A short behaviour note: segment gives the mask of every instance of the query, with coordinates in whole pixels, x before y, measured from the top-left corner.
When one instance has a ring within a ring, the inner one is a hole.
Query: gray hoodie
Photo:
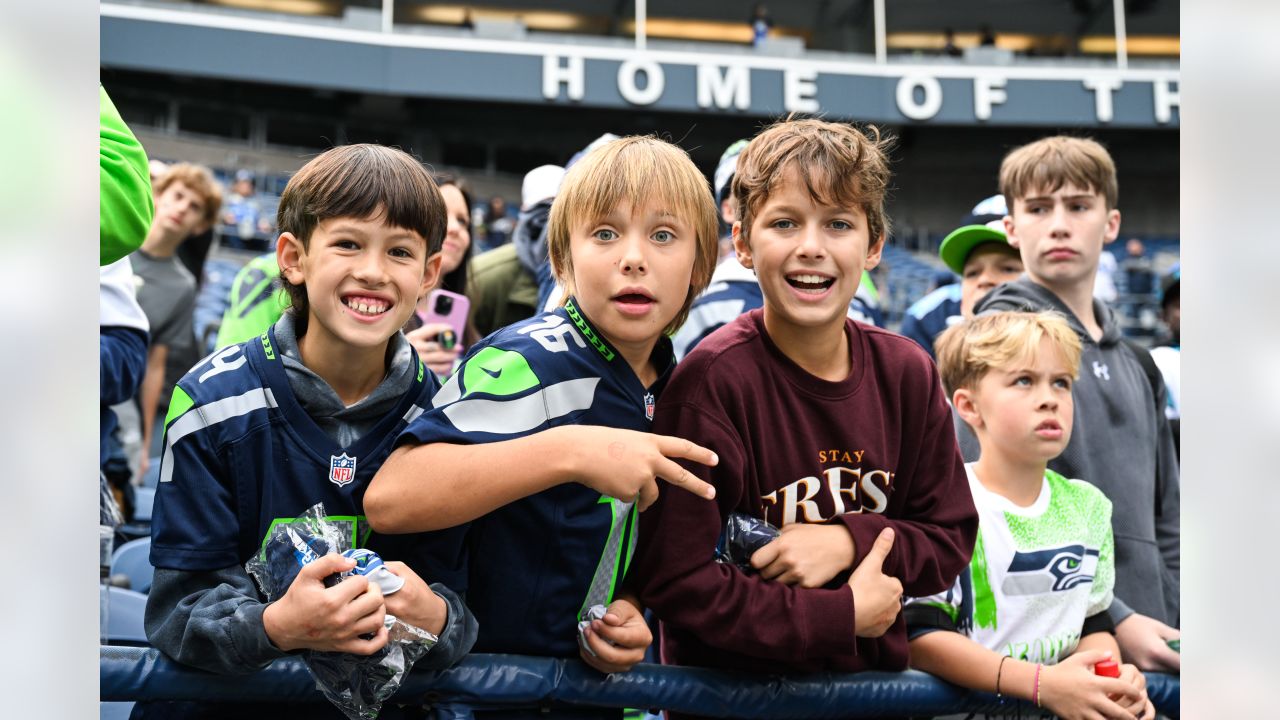
[[[1095,299],[1093,311],[1104,333],[1095,343],[1076,316],[1049,290],[1025,277],[997,288],[977,304],[975,312],[1055,310],[1064,315],[1083,343],[1079,377],[1073,388],[1074,418],[1071,440],[1062,455],[1049,462],[1049,468],[1069,478],[1086,480],[1101,489],[1113,503],[1113,531],[1115,543],[1115,596],[1110,615],[1116,623],[1135,611],[1176,627],[1180,622],[1179,598],[1180,566],[1179,469],[1169,425],[1163,412],[1165,391],[1161,383],[1158,399],[1133,349],[1122,342],[1120,329],[1110,308]],[[976,461],[980,450],[969,426],[956,420],[964,460]]]

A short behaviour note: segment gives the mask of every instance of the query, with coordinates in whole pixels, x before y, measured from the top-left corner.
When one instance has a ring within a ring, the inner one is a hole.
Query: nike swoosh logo
[[[496,372],[485,367],[481,366],[481,369],[493,379],[498,379],[502,372],[502,369],[498,369]]]

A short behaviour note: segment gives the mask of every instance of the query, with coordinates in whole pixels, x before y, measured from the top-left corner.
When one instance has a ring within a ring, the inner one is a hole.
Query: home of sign
[[[881,122],[956,124],[1124,126],[1177,128],[1180,101],[1177,70],[1118,70],[1102,68],[895,64],[755,58],[725,60],[723,56],[704,59],[690,53],[636,54],[629,57],[591,57],[584,53],[549,53],[542,56],[542,98],[549,102],[622,107],[651,107],[658,110],[737,113],[766,116],[797,112]]]

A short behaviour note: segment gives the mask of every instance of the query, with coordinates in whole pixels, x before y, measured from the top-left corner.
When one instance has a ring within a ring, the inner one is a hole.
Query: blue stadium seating
[[[147,593],[151,586],[154,573],[154,568],[150,565],[149,556],[151,542],[150,538],[139,538],[125,543],[117,548],[112,555],[110,575],[122,574],[129,578],[130,584],[130,589],[139,593]]]
[[[104,635],[108,643],[114,645],[132,645],[139,646],[148,645],[144,627],[144,615],[147,596],[141,592],[112,586],[102,585],[100,589],[100,602],[107,602],[107,620]]]

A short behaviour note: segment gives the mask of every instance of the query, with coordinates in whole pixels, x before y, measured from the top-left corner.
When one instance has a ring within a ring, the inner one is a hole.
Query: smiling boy
[[[176,385],[168,414],[152,530],[151,562],[157,568],[144,619],[150,643],[182,663],[223,674],[246,674],[300,649],[372,655],[389,641],[383,620],[387,613],[439,637],[433,649],[418,666],[444,668],[469,651],[476,626],[461,599],[442,583],[456,584],[457,543],[449,535],[387,536],[371,533],[361,504],[368,482],[393,448],[398,434],[439,387],[399,330],[439,274],[445,208],[435,184],[419,162],[400,150],[364,144],[333,148],[311,160],[291,178],[280,200],[277,256],[291,308],[262,336],[217,350],[198,364]],[[320,501],[331,521],[349,524],[351,546],[371,549],[386,559],[386,567],[407,581],[401,589],[384,597],[376,584],[355,575],[329,587],[327,576],[353,568],[355,561],[332,553],[304,567],[282,597],[267,603],[244,568],[279,522],[289,522]],[[265,717],[271,708],[238,705],[215,714],[212,707],[170,708],[166,715]],[[327,706],[319,717],[341,715]]]
[[[977,314],[1008,310],[1055,310],[1063,314],[1081,339],[1080,377],[1074,388],[1076,426],[1069,445],[1048,467],[1064,476],[1086,478],[1106,494],[1116,508],[1112,517],[1116,548],[1116,599],[1110,611],[1123,655],[1144,670],[1178,672],[1181,658],[1166,642],[1178,638],[1180,568],[1179,469],[1165,409],[1164,383],[1150,380],[1137,353],[1146,351],[1123,342],[1120,327],[1110,308],[1092,296],[1102,246],[1115,240],[1121,226],[1115,165],[1104,147],[1091,140],[1056,135],[1010,151],[1000,167],[1000,189],[1009,201],[1010,214],[1003,220],[1010,244],[1019,249],[1027,276],[996,289],[974,307]],[[967,460],[979,457],[972,435],[962,428],[961,445]]]
[[[481,623],[477,651],[581,658],[604,672],[626,670],[641,659],[652,638],[635,600],[619,592],[630,560],[636,531],[636,511],[654,502],[656,476],[702,494],[711,490],[668,458],[677,457],[714,464],[712,453],[687,441],[648,434],[656,402],[675,363],[669,333],[682,322],[694,297],[706,286],[717,255],[716,213],[706,181],[681,149],[651,137],[616,138],[590,152],[567,172],[550,212],[547,247],[557,280],[568,290],[560,308],[505,328],[475,346],[423,415],[401,435],[401,446],[378,473],[365,502],[376,529],[392,532],[421,531],[470,524],[468,603]],[[593,605],[607,609],[602,618],[587,617]]]
[[[884,141],[844,124],[802,120],[778,123],[755,137],[741,155],[732,188],[740,215],[732,230],[738,259],[758,276],[765,303],[707,337],[680,363],[657,410],[655,429],[706,444],[720,457],[715,467],[686,466],[717,489],[714,503],[689,493],[665,493],[642,517],[635,573],[642,599],[662,621],[663,662],[765,672],[906,668],[908,643],[899,613],[901,593],[930,594],[948,588],[970,557],[977,520],[954,439],[948,406],[929,356],[911,340],[848,319],[845,312],[865,269],[877,265],[889,224],[882,205],[890,176]],[[717,540],[730,513],[741,513],[782,527],[781,536],[751,556],[752,574],[712,561]]]

